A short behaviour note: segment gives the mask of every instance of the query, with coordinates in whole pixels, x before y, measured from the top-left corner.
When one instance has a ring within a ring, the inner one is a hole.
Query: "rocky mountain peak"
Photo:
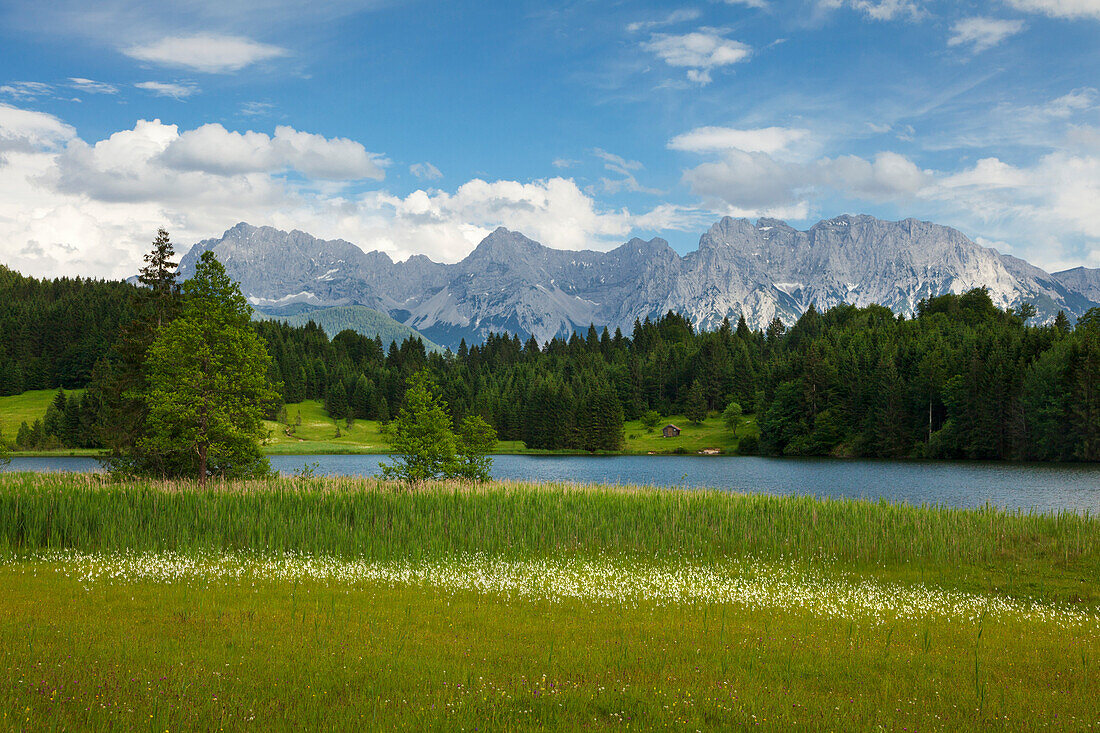
[[[764,327],[775,316],[790,324],[812,305],[820,312],[840,303],[884,305],[900,313],[912,313],[921,298],[985,286],[997,305],[1007,307],[1027,301],[1036,305],[1042,322],[1064,309],[1072,319],[1100,303],[1100,271],[1079,269],[1051,275],[1020,260],[980,246],[955,229],[919,220],[886,221],[865,215],[841,215],[800,231],[781,220],[721,218],[700,237],[698,249],[681,257],[662,239],[632,239],[609,252],[557,250],[501,226],[491,233],[461,262],[447,266],[420,255],[395,264],[384,252],[365,252],[343,240],[321,240],[304,233],[238,223],[219,238],[201,241],[182,258],[181,271],[185,277],[202,251],[213,249],[253,303],[357,304],[380,310],[441,344],[455,346],[462,337],[473,344],[492,332],[509,332],[543,341],[594,325],[629,330],[635,319],[656,318],[670,310],[681,312],[703,330],[743,315],[752,327]]]

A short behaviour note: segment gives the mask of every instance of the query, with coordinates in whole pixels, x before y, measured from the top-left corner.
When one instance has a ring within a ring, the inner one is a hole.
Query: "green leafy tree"
[[[7,466],[11,461],[10,455],[11,451],[6,441],[3,437],[2,433],[0,433],[0,466]]]
[[[193,277],[183,285],[184,305],[181,315],[163,328],[149,350],[146,365],[146,429],[138,444],[140,449],[155,458],[143,472],[195,477],[204,486],[208,476],[249,477],[267,474],[268,465],[260,450],[259,441],[264,435],[263,416],[268,405],[279,398],[268,379],[270,358],[261,337],[250,326],[251,311],[237,284],[230,279],[211,251],[202,254]]]
[[[451,420],[441,399],[435,392],[435,384],[427,370],[421,370],[409,377],[403,405],[394,419],[385,426],[383,435],[394,455],[392,463],[380,463],[383,476],[410,484],[453,476],[457,468],[457,440],[451,428]]]
[[[736,436],[737,428],[743,413],[741,405],[736,402],[730,402],[724,410],[722,414],[722,418],[724,423],[727,427]]]
[[[642,414],[641,421],[647,432],[653,432],[660,422],[661,418],[660,413],[656,410],[651,409]]]
[[[472,414],[466,416],[459,425],[457,433],[457,451],[459,459],[456,472],[459,477],[476,482],[485,482],[491,479],[492,458],[490,454],[497,442],[497,432],[480,415]]]

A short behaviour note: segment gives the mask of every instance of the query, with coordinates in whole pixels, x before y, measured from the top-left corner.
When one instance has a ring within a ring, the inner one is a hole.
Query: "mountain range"
[[[200,253],[212,249],[256,309],[265,313],[290,307],[359,305],[376,310],[444,345],[455,347],[461,338],[475,344],[491,332],[509,332],[543,341],[594,325],[631,331],[634,321],[678,310],[704,330],[744,315],[750,326],[762,328],[776,316],[789,325],[812,305],[821,311],[845,301],[859,306],[876,303],[910,315],[921,298],[986,286],[996,306],[1013,307],[1027,301],[1036,306],[1038,322],[1050,321],[1060,309],[1073,318],[1100,304],[1100,270],[1077,268],[1051,274],[1020,259],[977,244],[953,228],[914,219],[886,221],[869,216],[842,215],[800,231],[776,219],[720,219],[701,236],[698,249],[681,256],[663,239],[635,239],[607,252],[550,249],[517,232],[498,227],[460,262],[442,265],[420,254],[397,263],[381,251],[366,252],[348,241],[319,239],[305,233],[239,223],[217,238],[200,241],[181,260],[181,277],[189,277]]]

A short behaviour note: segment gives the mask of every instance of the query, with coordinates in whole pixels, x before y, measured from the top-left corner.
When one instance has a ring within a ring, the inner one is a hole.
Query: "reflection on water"
[[[1003,508],[1100,513],[1100,465],[877,461],[865,460],[671,456],[520,456],[495,456],[492,475],[499,479],[645,485],[692,488],[711,488],[745,493],[800,494],[972,507],[990,504]],[[291,474],[314,462],[316,474],[376,476],[382,455],[318,455],[314,456],[271,456],[274,469]],[[8,470],[39,471],[89,471],[99,469],[94,458],[15,458]]]

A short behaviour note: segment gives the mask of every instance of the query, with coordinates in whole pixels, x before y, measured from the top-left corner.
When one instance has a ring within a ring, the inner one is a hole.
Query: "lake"
[[[547,456],[505,455],[494,457],[493,476],[498,479],[644,485],[691,488],[711,488],[736,492],[780,495],[803,494],[822,497],[880,499],[896,502],[942,504],[959,507],[974,507],[989,504],[1008,509],[1087,512],[1100,515],[1100,465],[961,462],[923,462],[829,459],[806,459],[721,456]],[[304,465],[317,463],[316,474],[374,476],[384,455],[334,455],[288,456],[271,456],[272,468],[288,474],[301,470]],[[50,457],[46,458],[15,458],[7,471],[97,471],[99,462],[91,458]]]

